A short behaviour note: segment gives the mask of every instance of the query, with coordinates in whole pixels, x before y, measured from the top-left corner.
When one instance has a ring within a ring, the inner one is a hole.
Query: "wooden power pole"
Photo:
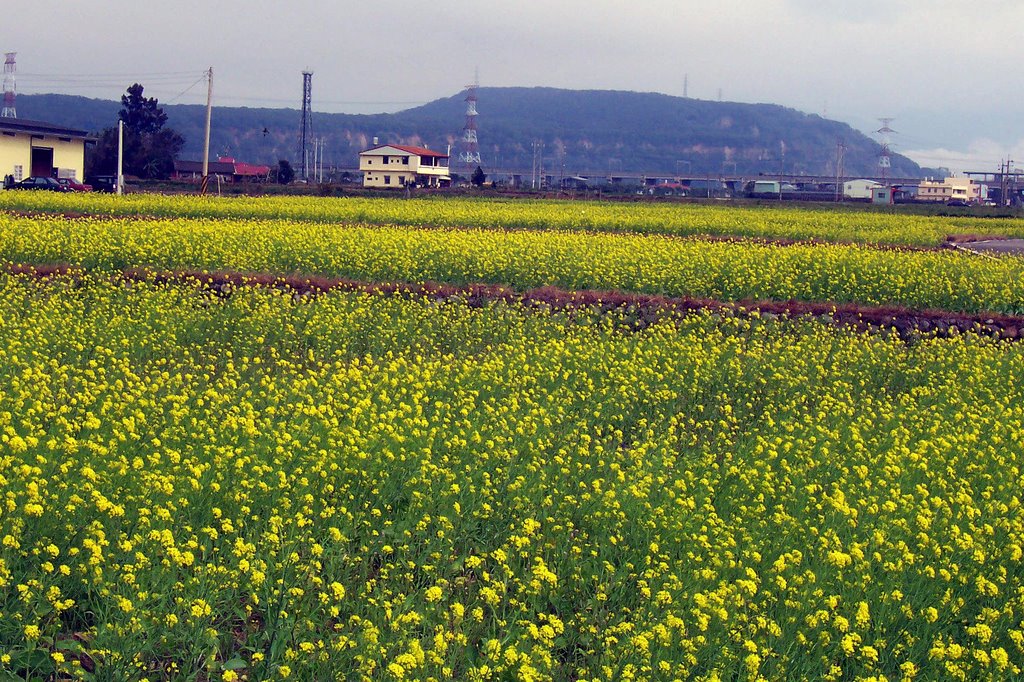
[[[201,194],[205,194],[208,187],[208,179],[209,153],[212,111],[212,74],[213,70],[211,65],[207,71],[208,89],[208,94],[206,111],[204,143],[201,188]]]

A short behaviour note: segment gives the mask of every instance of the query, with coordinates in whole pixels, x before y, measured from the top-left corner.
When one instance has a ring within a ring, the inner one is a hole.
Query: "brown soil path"
[[[478,284],[459,286],[437,283],[369,282],[313,276],[279,276],[238,272],[160,271],[129,269],[116,276],[123,281],[180,282],[198,282],[215,297],[227,298],[239,287],[256,286],[290,291],[297,301],[333,290],[390,295],[421,296],[436,300],[460,300],[471,306],[482,306],[497,300],[560,309],[586,307],[605,312],[624,311],[633,329],[643,329],[668,314],[686,314],[704,311],[743,315],[756,314],[770,319],[781,317],[810,317],[863,330],[893,330],[906,341],[931,336],[943,337],[971,332],[1008,340],[1024,339],[1024,315],[979,314],[934,310],[915,310],[893,306],[875,307],[852,304],[814,303],[795,301],[751,301],[729,302],[712,299],[635,294],[616,291],[572,291],[551,287],[520,291],[499,285]],[[11,265],[7,271],[43,278],[57,275],[76,276],[84,274],[81,269],[69,266]]]

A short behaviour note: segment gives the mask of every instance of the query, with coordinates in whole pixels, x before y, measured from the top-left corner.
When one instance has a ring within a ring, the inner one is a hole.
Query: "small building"
[[[449,172],[449,155],[421,147],[402,145],[378,145],[359,153],[359,169],[363,174],[363,186],[375,188],[400,188],[408,186],[439,187],[449,186],[451,179]]]
[[[561,188],[564,190],[570,190],[583,191],[588,189],[588,183],[591,181],[586,177],[576,175],[576,176],[563,177],[561,180]]]
[[[233,182],[255,182],[266,181],[269,177],[271,167],[264,165],[256,165],[238,162],[233,157],[219,157],[217,161],[208,161],[208,173],[212,176],[219,176],[222,181]],[[202,180],[203,161],[175,160],[172,178],[188,180]]]
[[[872,189],[871,200],[873,204],[884,204],[886,205],[894,203],[894,191],[892,187],[879,186]]]
[[[777,180],[758,180],[754,181],[748,181],[744,187],[744,192],[751,197],[778,197],[781,195],[791,195],[798,190],[796,186],[790,183]],[[691,181],[690,185],[691,191],[691,195],[700,196],[702,192],[706,192],[709,186],[705,181]]]
[[[748,183],[748,193],[752,195],[778,195],[781,190],[781,185],[779,181],[758,180]]]
[[[85,160],[85,145],[90,140],[87,132],[44,122],[13,118],[0,118],[0,176],[11,176],[15,182],[31,176],[38,176],[84,180]]]
[[[865,179],[856,179],[844,182],[843,189],[843,197],[849,199],[872,200],[872,196],[873,190],[884,187],[876,181]]]

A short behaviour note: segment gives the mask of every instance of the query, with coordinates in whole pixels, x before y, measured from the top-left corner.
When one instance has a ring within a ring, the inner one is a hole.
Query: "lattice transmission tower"
[[[5,53],[5,60],[3,74],[3,90],[4,94],[2,111],[0,111],[0,117],[16,118],[15,100],[16,98],[16,80],[15,76],[16,70],[16,52]]]
[[[308,181],[308,157],[307,144],[312,139],[311,82],[313,73],[310,71],[303,71],[303,93],[302,116],[299,153],[301,168],[301,175],[303,179]]]
[[[463,129],[462,147],[458,158],[460,163],[468,167],[481,165],[481,157],[478,142],[476,118],[478,114],[476,106],[477,102],[477,93],[479,77],[477,75],[473,84],[467,86],[465,125]]]
[[[885,180],[891,167],[891,141],[890,136],[897,131],[891,129],[890,124],[894,119],[892,118],[879,118],[878,120],[882,123],[882,127],[876,131],[881,137],[881,149],[878,163],[881,173],[882,180]]]

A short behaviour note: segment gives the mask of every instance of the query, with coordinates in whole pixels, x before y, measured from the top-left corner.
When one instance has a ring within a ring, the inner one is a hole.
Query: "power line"
[[[176,102],[175,101],[179,98],[185,94],[201,82],[211,75],[209,72],[205,73],[189,86],[173,98],[172,98],[164,103],[169,104]],[[212,72],[212,66],[211,69]]]
[[[427,104],[429,101],[386,101],[328,100],[318,99],[318,105],[420,105]],[[294,98],[257,97],[224,95],[217,98],[220,100],[258,102],[269,102],[294,103]]]
[[[187,71],[159,72],[136,72],[114,73],[95,73],[73,74],[66,73],[54,74],[23,72],[20,75],[47,78],[66,78],[70,79],[83,78],[123,78],[146,77],[181,76],[194,76],[197,72],[193,70]]]

